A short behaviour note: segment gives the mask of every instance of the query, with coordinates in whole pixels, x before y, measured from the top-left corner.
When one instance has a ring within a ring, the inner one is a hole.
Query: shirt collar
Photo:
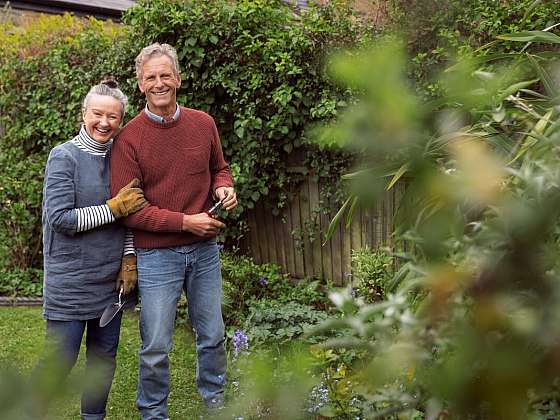
[[[176,110],[172,117],[172,121],[165,121],[164,118],[152,112],[148,109],[147,103],[144,109],[144,110],[147,116],[153,120],[159,123],[168,123],[177,120],[179,116],[180,112],[180,108],[178,104],[176,104]]]

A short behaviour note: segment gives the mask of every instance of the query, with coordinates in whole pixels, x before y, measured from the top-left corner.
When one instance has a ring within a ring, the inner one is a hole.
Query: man
[[[116,192],[134,178],[140,179],[149,205],[125,220],[125,224],[133,229],[135,246],[137,250],[138,283],[141,300],[140,327],[142,345],[139,354],[139,377],[137,403],[142,419],[168,419],[167,402],[169,391],[169,367],[168,354],[172,346],[172,338],[177,302],[183,288],[188,298],[188,313],[196,333],[197,367],[197,387],[208,408],[222,407],[226,368],[226,356],[224,346],[224,326],[221,313],[221,276],[219,258],[215,237],[225,224],[205,213],[213,205],[212,197],[223,202],[223,209],[230,210],[238,205],[228,165],[224,159],[217,130],[213,119],[203,112],[179,106],[176,102],[176,93],[181,83],[176,51],[169,45],[156,43],[143,49],[135,60],[138,85],[147,102],[146,108],[124,127],[114,145],[111,160],[111,189]]]

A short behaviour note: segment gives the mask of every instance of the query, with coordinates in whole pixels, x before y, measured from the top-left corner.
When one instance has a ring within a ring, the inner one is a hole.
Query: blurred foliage
[[[407,71],[410,78],[415,81],[417,92],[424,97],[440,97],[442,88],[437,75],[438,71],[459,57],[472,56],[483,57],[490,53],[494,55],[517,51],[517,46],[510,42],[496,43],[496,36],[506,33],[534,30],[543,30],[560,22],[560,11],[555,0],[518,0],[514,1],[494,0],[389,0],[391,7],[391,22],[387,32],[400,33],[407,42],[407,49],[411,58],[407,66]]]
[[[533,42],[537,48],[527,53],[528,44],[504,57],[494,71],[465,56],[439,78],[442,96],[438,102],[425,102],[407,83],[403,44],[390,40],[379,42],[368,51],[350,51],[333,59],[333,72],[343,82],[364,92],[359,102],[332,125],[319,133],[319,142],[335,143],[360,150],[364,157],[354,173],[345,176],[352,194],[334,222],[373,202],[406,173],[409,181],[398,224],[397,240],[406,240],[411,249],[401,255],[406,262],[396,274],[398,287],[381,302],[369,304],[353,297],[350,290],[333,293],[331,297],[343,316],[326,321],[316,332],[337,331],[336,335],[322,344],[325,349],[353,348],[365,352],[351,365],[349,377],[361,406],[359,415],[368,418],[404,415],[411,418],[421,412],[427,418],[535,418],[555,410],[560,370],[557,360],[560,332],[557,321],[560,315],[560,280],[558,276],[560,180],[560,136],[557,107],[558,85],[553,73],[558,55],[546,47],[560,38],[544,31],[500,36],[508,41]],[[424,298],[412,305],[409,296],[418,292]]]
[[[345,103],[348,92],[331,83],[323,71],[325,54],[334,49],[355,44],[365,37],[369,29],[355,18],[350,8],[341,4],[314,8],[300,17],[281,1],[191,1],[155,0],[140,2],[126,13],[124,27],[101,21],[77,19],[68,15],[43,17],[19,27],[3,22],[0,32],[0,166],[4,169],[0,175],[0,271],[38,269],[42,266],[40,213],[43,172],[48,151],[54,146],[73,137],[79,127],[81,102],[90,87],[107,75],[115,77],[130,98],[126,119],[131,119],[143,105],[144,100],[136,85],[133,60],[142,47],[156,41],[170,43],[178,49],[183,82],[178,94],[178,101],[187,106],[207,111],[215,118],[220,131],[224,150],[234,176],[240,204],[228,224],[226,233],[233,246],[247,227],[240,214],[268,195],[276,213],[288,200],[292,186],[307,175],[337,180],[341,169],[347,167],[347,154],[336,151],[320,150],[304,136],[306,124],[333,118]],[[303,167],[304,171],[289,171],[290,166]]]

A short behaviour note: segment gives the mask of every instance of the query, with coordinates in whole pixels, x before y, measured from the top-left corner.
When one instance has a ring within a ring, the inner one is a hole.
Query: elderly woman
[[[95,385],[86,386],[82,396],[81,413],[83,419],[103,419],[116,364],[115,358],[119,340],[121,317],[120,312],[107,326],[100,328],[99,321],[105,307],[116,301],[120,288],[126,294],[135,286],[136,276],[135,255],[129,255],[124,246],[125,230],[116,220],[142,208],[146,202],[136,179],[111,198],[109,184],[109,157],[112,141],[121,124],[127,99],[114,81],[109,80],[92,87],[83,102],[83,126],[76,137],[52,149],[47,162],[45,174],[43,209],[44,279],[44,313],[48,340],[54,342],[56,354],[61,356],[65,375],[76,362],[83,335],[86,330],[86,379],[95,378]],[[130,252],[134,252],[130,243]]]

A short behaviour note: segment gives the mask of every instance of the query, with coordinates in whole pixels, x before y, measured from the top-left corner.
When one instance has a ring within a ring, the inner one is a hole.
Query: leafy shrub
[[[372,303],[383,299],[385,295],[385,287],[393,274],[393,258],[385,251],[381,249],[372,250],[368,246],[361,249],[352,251],[352,263],[353,267],[352,274],[354,283],[358,296],[363,298],[366,303]]]
[[[273,343],[276,345],[281,345],[300,337],[307,330],[311,327],[325,320],[328,316],[325,312],[317,310],[311,306],[295,302],[282,303],[268,300],[256,302],[250,307],[249,314],[245,322],[245,329],[249,337],[252,346],[262,345],[266,343]]]
[[[29,269],[27,270],[22,270],[0,271],[0,295],[13,297],[17,296],[34,297],[40,297],[42,294],[42,271],[35,269]]]
[[[91,85],[100,80],[103,75],[110,72],[107,66],[114,60],[112,50],[119,42],[118,32],[113,25],[91,20],[80,20],[67,16],[42,17],[25,27],[3,26],[0,37],[0,128],[0,165],[3,169],[0,176],[0,269],[4,272],[15,269],[14,276],[29,269],[38,269],[42,266],[41,239],[41,196],[44,167],[48,151],[55,145],[72,137],[77,132],[80,113],[80,102]]]
[[[252,306],[260,301],[275,302],[282,304],[289,303],[296,303],[322,310],[329,306],[327,295],[325,289],[330,285],[321,285],[318,280],[311,281],[307,279],[303,279],[296,282],[290,279],[288,274],[283,274],[278,266],[274,264],[257,264],[249,257],[225,252],[221,252],[223,287],[223,305],[224,319],[227,325],[241,325],[249,313]]]

